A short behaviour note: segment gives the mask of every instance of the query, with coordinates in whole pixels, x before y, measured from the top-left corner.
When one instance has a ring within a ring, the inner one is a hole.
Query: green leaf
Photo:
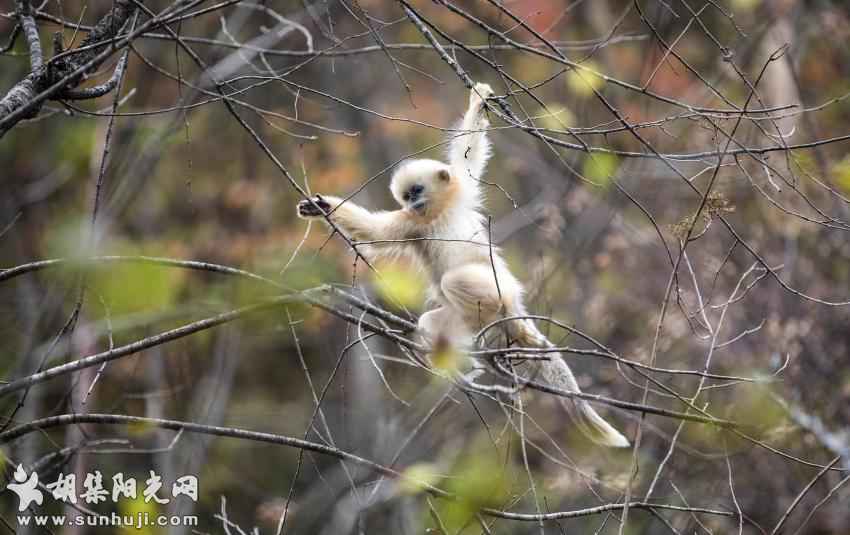
[[[185,275],[183,270],[149,264],[128,262],[102,265],[89,272],[90,283],[93,289],[104,298],[114,316],[139,312],[159,311],[170,305],[175,301]]]
[[[537,123],[538,125],[551,130],[563,130],[567,127],[572,126],[576,124],[576,120],[575,116],[571,110],[565,106],[557,105],[539,109]]]
[[[388,305],[399,308],[420,308],[424,302],[426,289],[421,275],[415,269],[397,264],[391,264],[378,267],[377,272],[372,278],[377,292]]]
[[[582,169],[582,175],[589,180],[605,188],[609,186],[611,181],[619,166],[619,159],[616,155],[607,153],[591,153],[584,161]]]
[[[441,478],[437,469],[437,466],[431,463],[417,463],[410,466],[402,472],[402,478],[399,483],[400,491],[405,494],[418,494],[425,490],[427,487],[432,486]]]
[[[506,467],[490,456],[482,454],[480,450],[472,449],[470,453],[460,458],[451,476],[443,483],[443,487],[456,497],[452,500],[440,500],[437,510],[439,517],[450,532],[464,534],[478,533],[480,528],[474,521],[475,516],[483,507],[499,507],[507,500],[509,493],[509,483],[506,471]]]
[[[460,367],[461,361],[461,357],[456,348],[451,344],[447,342],[444,338],[440,338],[434,348],[434,351],[431,356],[431,361],[435,368],[448,372],[457,371]]]
[[[606,82],[604,78],[585,69],[573,69],[566,74],[566,82],[569,92],[582,98],[594,95],[594,90],[598,91],[604,86]],[[598,72],[597,65],[592,62],[586,62],[582,65],[590,70]]]
[[[132,517],[134,522],[141,517],[143,524],[146,517],[150,522],[154,522],[159,514],[159,505],[152,500],[146,503],[143,497],[144,481],[140,481],[140,485],[136,499],[124,498],[119,498],[118,503],[118,508],[119,512],[122,517]],[[158,532],[151,526],[143,525],[138,529],[133,525],[125,525],[120,528],[121,532],[132,533],[135,535],[153,535]],[[162,493],[167,489],[163,483],[163,488],[156,494],[161,498],[167,497]]]
[[[850,195],[850,156],[847,156],[832,167],[832,172],[835,183],[842,192],[847,195]]]

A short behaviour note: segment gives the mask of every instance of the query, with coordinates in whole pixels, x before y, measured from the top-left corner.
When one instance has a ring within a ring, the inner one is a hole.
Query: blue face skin
[[[422,211],[427,203],[427,199],[421,198],[425,188],[422,184],[414,184],[408,191],[404,193],[403,198],[405,202],[407,202],[409,207],[417,211]]]

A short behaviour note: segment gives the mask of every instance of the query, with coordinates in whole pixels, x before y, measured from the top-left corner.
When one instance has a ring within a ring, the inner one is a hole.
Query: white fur
[[[332,208],[329,219],[353,240],[375,242],[373,251],[380,253],[401,253],[413,255],[427,271],[430,281],[430,297],[435,307],[420,317],[419,328],[425,338],[432,342],[443,336],[458,345],[467,345],[473,333],[499,317],[526,315],[523,299],[523,286],[510,272],[498,249],[490,245],[484,217],[481,212],[482,196],[480,181],[492,149],[485,133],[489,124],[483,112],[483,101],[494,93],[487,84],[477,84],[471,93],[469,106],[448,149],[449,163],[428,159],[411,160],[401,165],[392,178],[390,189],[401,209],[390,212],[371,212],[361,207],[334,197],[322,197]],[[581,431],[597,443],[609,446],[624,447],[629,445],[628,440],[598,415],[586,401],[574,398],[561,398],[563,404]],[[579,387],[570,369],[559,354],[550,354],[551,360],[534,363],[536,371],[532,376],[562,390],[579,393]],[[531,321],[526,319],[506,322],[510,335],[523,346],[544,348],[552,346]],[[416,198],[405,198],[413,189],[422,189]]]

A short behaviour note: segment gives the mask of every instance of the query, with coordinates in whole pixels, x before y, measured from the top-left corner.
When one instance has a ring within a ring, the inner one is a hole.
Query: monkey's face
[[[445,199],[452,181],[448,166],[441,162],[434,160],[412,160],[402,165],[393,177],[391,185],[392,194],[398,203],[404,208],[411,211],[420,216],[434,216],[436,210],[445,205]]]

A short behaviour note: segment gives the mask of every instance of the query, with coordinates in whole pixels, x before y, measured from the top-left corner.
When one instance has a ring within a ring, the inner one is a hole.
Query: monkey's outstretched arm
[[[315,196],[312,201],[304,200],[298,203],[298,216],[307,219],[324,219],[324,214],[329,214],[330,220],[352,239],[356,241],[363,241],[398,240],[406,238],[409,225],[402,210],[372,212],[350,201],[343,202],[340,198],[329,196]]]
[[[488,84],[478,83],[470,93],[469,106],[461,122],[457,128],[463,131],[470,131],[474,133],[468,134],[455,133],[449,147],[449,162],[455,172],[461,180],[468,179],[476,180],[481,178],[491,151],[491,146],[486,134],[486,130],[489,124],[483,109],[484,100],[494,94],[492,89]]]

